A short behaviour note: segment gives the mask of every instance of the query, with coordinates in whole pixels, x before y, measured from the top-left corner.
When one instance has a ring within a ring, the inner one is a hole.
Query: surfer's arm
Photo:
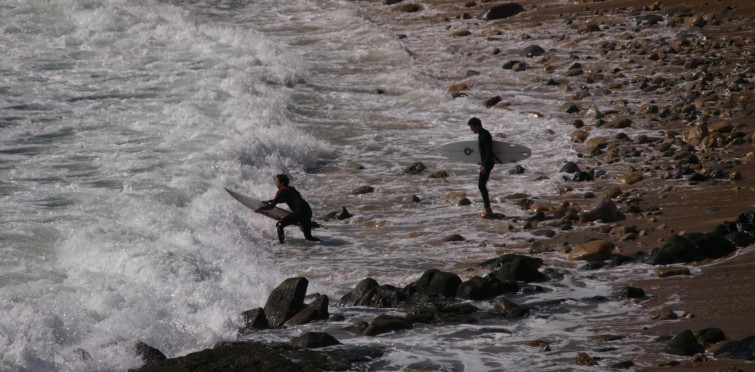
[[[262,210],[268,210],[273,209],[279,202],[280,204],[283,195],[284,189],[280,189],[276,194],[276,196],[272,200],[261,203],[263,204],[257,208],[261,211]]]

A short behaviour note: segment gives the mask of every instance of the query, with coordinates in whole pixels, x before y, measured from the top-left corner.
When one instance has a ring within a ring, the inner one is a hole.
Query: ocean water
[[[515,110],[484,110],[476,99],[452,99],[435,76],[446,65],[429,65],[414,57],[393,31],[379,28],[365,13],[380,3],[320,0],[256,1],[7,0],[0,4],[0,305],[0,371],[122,371],[142,364],[130,346],[141,340],[173,358],[236,338],[242,311],[263,306],[269,292],[287,277],[304,276],[310,280],[309,292],[327,293],[334,303],[364,277],[399,286],[409,284],[430,267],[459,272],[461,266],[497,256],[493,246],[517,246],[534,237],[503,222],[480,220],[475,166],[443,160],[432,149],[446,142],[475,139],[465,121],[478,115],[487,129],[533,149],[525,175],[507,175],[510,166],[499,166],[489,184],[495,209],[509,216],[527,216],[504,196],[521,192],[535,197],[554,194],[560,185],[559,167],[576,156],[562,123]],[[595,300],[613,295],[617,278],[646,273],[644,266],[583,272],[554,255],[549,261],[566,279],[543,283],[548,292],[511,298],[518,302],[564,300],[524,320],[440,327],[417,327],[410,331],[373,338],[354,336],[341,329],[357,320],[370,320],[374,310],[330,308],[346,316],[343,322],[313,324],[294,329],[262,332],[248,338],[267,342],[284,341],[308,329],[329,331],[346,344],[374,343],[386,345],[392,352],[364,368],[375,370],[400,370],[410,366],[432,366],[441,370],[570,369],[577,352],[586,351],[609,362],[628,359],[642,351],[628,343],[616,351],[597,351],[592,337],[640,318],[638,307],[628,302]],[[225,194],[224,186],[266,200],[274,195],[273,175],[287,172],[320,217],[344,206],[355,216],[314,232],[325,242],[310,244],[291,228],[286,245],[276,243],[272,221],[255,215]],[[538,108],[556,105],[546,92],[523,92],[515,86],[491,87],[523,105]],[[445,180],[400,172],[415,161],[450,174]],[[463,207],[444,203],[446,193],[466,192],[475,205]],[[553,351],[544,353],[526,345],[537,338],[551,342]],[[438,240],[451,232],[465,235],[466,242],[447,244]],[[357,196],[349,192],[362,184],[375,187],[375,193]],[[418,204],[405,201],[411,195],[422,199]],[[511,331],[490,333],[495,326]]]

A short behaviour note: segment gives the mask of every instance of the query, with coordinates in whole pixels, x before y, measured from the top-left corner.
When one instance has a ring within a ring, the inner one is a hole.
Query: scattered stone
[[[294,338],[289,343],[290,346],[297,349],[311,349],[337,345],[341,344],[336,338],[331,335],[327,333],[321,332],[307,332],[301,336]]]
[[[365,194],[372,193],[375,191],[374,187],[370,186],[361,186],[352,190],[351,193],[353,195],[360,195]]]
[[[421,162],[417,162],[413,164],[404,169],[401,173],[402,174],[408,174],[415,175],[420,173],[427,169],[427,167]]]
[[[611,199],[603,198],[596,203],[591,210],[580,213],[580,221],[585,222],[590,222],[600,220],[604,222],[615,222],[620,220],[624,217],[620,214],[616,205]]]
[[[403,317],[382,314],[379,315],[371,321],[363,333],[366,336],[375,336],[381,334],[402,330],[411,329],[412,327],[411,323]]]
[[[658,309],[657,309],[650,312],[649,317],[654,320],[672,320],[678,318],[677,314],[671,309],[664,306]]]
[[[659,278],[663,278],[675,276],[687,276],[691,275],[689,268],[685,267],[659,267],[655,269],[655,275]]]
[[[441,239],[442,242],[455,242],[464,241],[465,239],[462,235],[458,234],[451,234],[446,236]]]
[[[504,3],[502,4],[498,4],[486,9],[481,13],[479,14],[478,19],[491,21],[490,20],[502,19],[510,17],[520,13],[520,12],[525,11],[523,7],[517,3]]]
[[[595,262],[593,261],[603,261],[609,258],[614,247],[613,244],[604,240],[594,240],[588,242],[576,245],[568,257],[569,261],[574,261],[578,260]]]
[[[704,352],[704,348],[698,343],[696,338],[691,330],[686,330],[673,338],[670,342],[663,350],[664,353],[685,356],[692,356],[698,353]]]
[[[574,360],[574,364],[579,365],[590,366],[594,366],[599,365],[596,359],[583,352],[579,352],[577,356],[576,356]]]

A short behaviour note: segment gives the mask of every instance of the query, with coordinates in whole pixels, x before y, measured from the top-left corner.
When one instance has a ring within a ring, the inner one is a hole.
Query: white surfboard
[[[480,157],[478,141],[474,140],[463,141],[448,143],[437,147],[436,150],[439,154],[454,160],[463,162],[476,164],[480,163]],[[531,150],[525,146],[498,141],[493,141],[493,149],[494,159],[497,164],[514,163],[531,157]]]

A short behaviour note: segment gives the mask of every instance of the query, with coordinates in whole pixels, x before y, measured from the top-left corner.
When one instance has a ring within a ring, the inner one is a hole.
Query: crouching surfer
[[[305,239],[311,241],[319,241],[319,239],[311,235],[311,231],[313,226],[312,217],[312,210],[310,206],[296,189],[289,185],[289,179],[287,175],[283,174],[279,174],[275,176],[274,181],[278,189],[277,193],[273,199],[254,209],[258,214],[260,211],[272,209],[279,203],[286,203],[292,213],[285,217],[276,224],[278,238],[281,244],[284,242],[284,227],[300,223]]]

